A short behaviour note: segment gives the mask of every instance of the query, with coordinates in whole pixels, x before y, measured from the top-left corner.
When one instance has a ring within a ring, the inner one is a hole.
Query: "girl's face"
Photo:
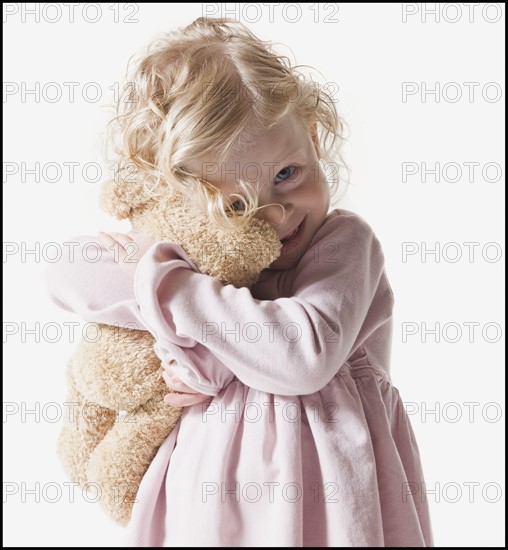
[[[217,165],[212,162],[196,163],[189,163],[189,169],[201,174],[203,178],[229,196],[241,192],[235,183],[240,179],[246,180],[258,189],[259,206],[269,205],[256,212],[256,217],[266,220],[276,231],[283,245],[280,257],[270,265],[270,269],[284,270],[294,268],[307,249],[316,231],[322,224],[327,215],[330,202],[330,191],[319,162],[319,151],[315,128],[304,128],[295,115],[288,115],[277,125],[257,135],[254,142],[240,152],[231,154],[223,165]],[[280,207],[275,204],[284,205],[285,215]],[[231,197],[231,202],[237,201],[237,197]]]

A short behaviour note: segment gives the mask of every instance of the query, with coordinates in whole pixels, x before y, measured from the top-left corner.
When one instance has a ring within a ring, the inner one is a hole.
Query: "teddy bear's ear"
[[[123,180],[116,181],[112,180],[107,180],[102,185],[100,196],[100,205],[101,209],[118,219],[123,219],[131,217],[134,212],[146,204],[152,197],[144,185],[136,182],[130,182]]]

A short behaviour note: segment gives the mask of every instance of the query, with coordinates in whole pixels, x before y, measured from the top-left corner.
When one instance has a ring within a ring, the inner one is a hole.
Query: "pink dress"
[[[372,546],[434,546],[418,446],[398,391],[390,381],[393,295],[386,276],[382,247],[369,225],[358,215],[346,210],[333,210],[316,233],[307,252],[292,270],[263,272],[258,283],[251,290],[223,284],[199,271],[180,246],[166,241],[154,244],[139,262],[133,284],[103,247],[99,262],[84,262],[78,251],[95,238],[79,237],[75,261],[56,264],[47,271],[50,294],[59,307],[78,313],[87,321],[136,325],[151,331],[156,339],[156,353],[164,360],[176,359],[175,372],[188,386],[211,396],[205,403],[185,408],[180,423],[165,440],[142,481],[126,537],[130,546]]]

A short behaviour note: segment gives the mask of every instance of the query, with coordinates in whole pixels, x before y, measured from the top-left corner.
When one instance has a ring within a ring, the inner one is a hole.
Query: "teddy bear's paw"
[[[181,415],[181,410],[169,406],[163,403],[163,394],[159,395],[135,411],[121,416],[113,428],[93,452],[88,463],[87,481],[100,488],[100,505],[114,521],[124,525],[129,521],[139,485],[159,447],[175,426]]]
[[[92,450],[84,442],[77,432],[74,426],[65,423],[58,435],[57,448],[57,452],[63,467],[66,474],[71,481],[76,482],[83,488],[87,482],[87,469],[89,457]]]
[[[87,482],[87,468],[90,457],[97,446],[114,425],[116,417],[116,412],[103,408],[94,403],[85,402],[74,408],[70,409],[69,417],[65,419],[58,437],[57,451],[65,471],[71,480],[77,482],[83,487]]]

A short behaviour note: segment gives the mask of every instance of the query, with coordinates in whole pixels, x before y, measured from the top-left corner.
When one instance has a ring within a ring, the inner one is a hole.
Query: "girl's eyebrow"
[[[303,160],[305,146],[301,145],[281,155],[280,154],[280,149],[278,157],[282,159],[282,161],[278,161],[268,162],[263,163],[263,172],[267,173],[263,175],[263,179],[272,182],[278,173],[290,165],[290,163],[298,159]]]
[[[283,162],[279,163],[279,164],[283,165],[287,162],[285,161],[291,160],[292,157],[297,157],[303,153],[304,147],[302,145],[288,152],[283,152],[283,154],[278,156],[283,159]]]

